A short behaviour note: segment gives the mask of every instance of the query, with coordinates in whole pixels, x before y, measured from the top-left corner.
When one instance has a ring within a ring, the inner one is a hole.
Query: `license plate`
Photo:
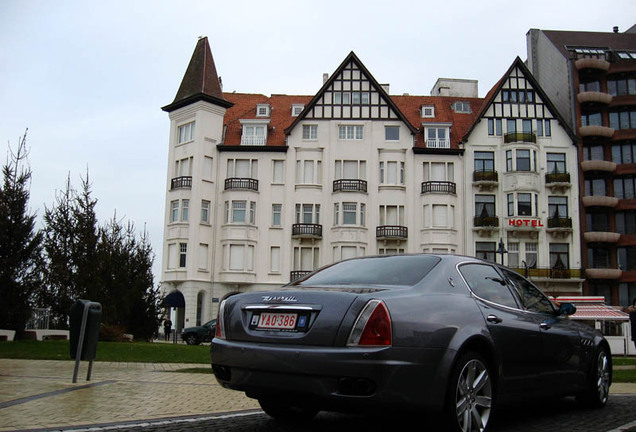
[[[285,329],[283,330],[295,329],[297,322],[297,313],[282,313],[278,312],[274,313],[268,312],[262,312],[259,317],[258,322],[256,327],[260,329]]]

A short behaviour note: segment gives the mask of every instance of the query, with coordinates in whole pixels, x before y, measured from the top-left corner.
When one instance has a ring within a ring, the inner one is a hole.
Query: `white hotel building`
[[[580,268],[576,169],[568,171],[572,177],[553,186],[544,176],[556,168],[576,168],[576,149],[570,136],[532,78],[502,80],[486,99],[478,98],[476,81],[439,79],[430,96],[389,96],[388,85],[380,85],[352,51],[331,76],[324,75],[322,88],[313,96],[302,96],[223,93],[207,39],[202,37],[197,45],[174,101],[164,108],[171,120],[162,271],[162,286],[168,306],[177,307],[176,327],[196,325],[215,317],[218,300],[231,293],[275,288],[320,267],[339,260],[362,255],[423,252],[477,254],[495,260],[492,248],[501,238],[508,249],[506,264],[528,262],[530,271],[549,288],[558,286],[557,292],[580,293],[580,281],[572,282],[569,272],[543,273],[559,249],[556,244],[567,246],[567,255],[559,254],[558,269]],[[524,103],[502,103],[501,96],[521,85],[534,97],[532,113],[520,108]],[[515,117],[522,138],[530,119],[534,139],[508,142],[510,130],[498,126]],[[486,152],[494,155],[483,171],[497,171],[500,177],[475,180],[474,169]],[[525,149],[531,152],[530,168],[506,169],[506,153],[512,150],[518,164]],[[572,226],[554,228],[549,224],[555,204]],[[538,138],[537,123],[549,119],[550,135]],[[492,226],[482,220],[492,210],[501,223]],[[520,61],[507,74],[529,74]],[[506,198],[513,194],[513,214],[506,214]],[[512,219],[528,221],[529,227],[506,225]],[[530,214],[525,212],[525,194],[531,194]],[[531,243],[536,244],[536,261],[531,261]],[[491,118],[495,133],[490,134]]]

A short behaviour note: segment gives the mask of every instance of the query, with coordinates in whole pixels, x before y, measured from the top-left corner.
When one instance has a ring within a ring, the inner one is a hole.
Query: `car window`
[[[480,298],[505,306],[517,308],[518,306],[514,296],[501,276],[494,267],[484,264],[464,264],[459,269],[472,292]]]
[[[523,304],[526,309],[534,312],[549,313],[553,313],[555,310],[553,303],[535,286],[516,272],[507,270],[502,270],[511,283],[514,288],[517,292]]]
[[[377,285],[412,286],[418,282],[431,271],[434,266],[441,261],[440,257],[424,255],[396,255],[388,256],[363,258],[342,261],[325,268],[306,279],[295,283],[295,285]]]

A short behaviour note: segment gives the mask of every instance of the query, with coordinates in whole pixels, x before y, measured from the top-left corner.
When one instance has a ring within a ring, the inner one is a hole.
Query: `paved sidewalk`
[[[212,374],[196,373],[179,373],[174,370],[197,367],[210,368],[210,365],[94,362],[91,381],[85,381],[89,362],[81,362],[77,383],[72,383],[75,361],[48,361],[0,359],[0,431],[10,431],[36,429],[60,429],[72,427],[201,415],[259,409],[258,403],[239,392],[224,389],[218,385]],[[615,383],[611,388],[611,394],[636,394],[636,384]]]
[[[86,381],[89,362],[81,362],[77,383],[72,383],[75,361],[47,361],[0,359],[0,431],[9,431],[44,428],[60,428],[74,426],[111,423],[247,410],[259,408],[258,403],[239,392],[224,389],[217,383],[212,374],[196,373],[178,373],[174,370],[197,367],[210,368],[210,365],[93,362],[91,381]]]

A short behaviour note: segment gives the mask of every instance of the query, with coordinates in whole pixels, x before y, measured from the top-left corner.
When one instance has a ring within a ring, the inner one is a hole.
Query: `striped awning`
[[[629,315],[619,310],[607,305],[580,304],[576,304],[577,312],[569,318],[576,320],[600,320],[623,321],[629,321]]]

